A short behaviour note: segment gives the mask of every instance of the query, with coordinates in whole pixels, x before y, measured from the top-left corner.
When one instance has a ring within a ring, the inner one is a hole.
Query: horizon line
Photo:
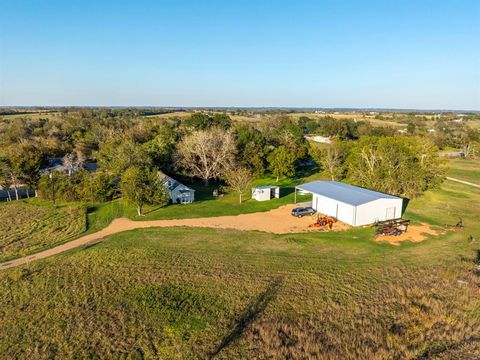
[[[219,106],[212,106],[172,105],[0,105],[0,109],[5,108],[94,108],[100,108],[147,109],[165,109],[169,110],[196,109],[252,109],[305,110],[341,110],[364,111],[375,111],[386,112],[390,111],[397,112],[455,112],[480,113],[480,109],[445,109],[423,108],[411,108],[367,107],[333,107],[311,106],[233,106],[235,105],[227,106],[223,105]]]

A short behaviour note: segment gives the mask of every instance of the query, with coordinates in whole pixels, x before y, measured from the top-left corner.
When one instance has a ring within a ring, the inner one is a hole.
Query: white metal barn
[[[381,221],[401,218],[402,214],[403,199],[399,197],[339,182],[331,181],[316,181],[300,185],[295,187],[295,197],[298,190],[304,193],[310,193],[313,195],[312,200],[312,207],[317,211],[323,214],[334,217],[343,222],[355,226],[359,226],[371,224]]]
[[[252,188],[252,199],[254,199],[258,201],[265,201],[270,200],[273,198],[279,198],[280,196],[280,188],[277,186],[260,186]]]

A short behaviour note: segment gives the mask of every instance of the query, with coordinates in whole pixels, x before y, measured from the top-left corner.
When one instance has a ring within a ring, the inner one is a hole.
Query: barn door
[[[395,207],[390,207],[386,209],[386,220],[396,219],[395,218]]]

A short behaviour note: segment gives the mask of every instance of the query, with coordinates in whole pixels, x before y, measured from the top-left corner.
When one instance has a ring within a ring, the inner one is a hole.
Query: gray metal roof
[[[188,188],[190,187],[184,185],[176,180],[168,176],[159,170],[157,174],[161,183],[165,184],[168,190],[172,191],[178,187],[181,187],[181,191],[195,191],[194,189]]]
[[[356,206],[380,199],[401,199],[401,198],[391,195],[339,182],[333,181],[314,181],[312,182],[296,186],[297,189],[316,194],[348,204]]]
[[[252,189],[261,189],[259,190],[266,189],[275,189],[279,187],[277,186],[268,185],[265,185],[261,186],[257,186]]]

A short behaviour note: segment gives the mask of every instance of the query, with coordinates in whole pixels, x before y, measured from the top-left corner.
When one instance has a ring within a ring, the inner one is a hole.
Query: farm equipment
[[[376,232],[376,236],[384,236],[389,235],[398,236],[407,231],[409,223],[409,220],[399,219],[389,220],[376,223],[375,226],[377,227]]]
[[[464,229],[464,225],[463,220],[462,218],[459,218],[459,220],[455,225],[451,225],[445,224],[445,229],[452,230]]]
[[[326,230],[328,227],[328,230],[332,230],[333,226],[333,224],[337,221],[335,218],[328,216],[317,216],[317,218],[316,222],[310,225],[309,224],[309,228],[322,228],[322,230]]]

